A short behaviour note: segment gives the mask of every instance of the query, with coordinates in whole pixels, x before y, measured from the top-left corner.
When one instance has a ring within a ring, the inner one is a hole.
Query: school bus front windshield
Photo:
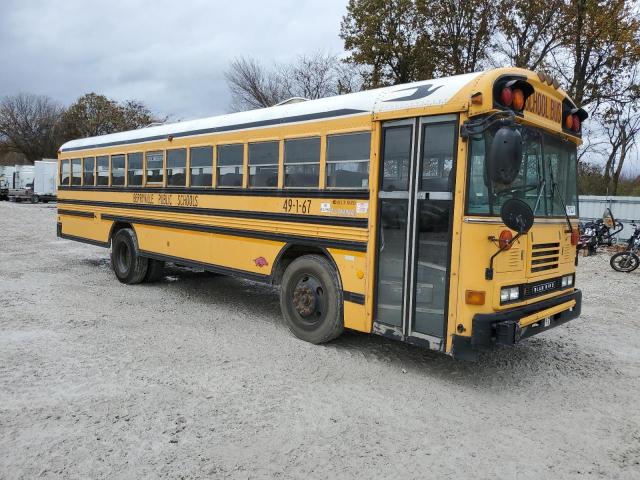
[[[469,188],[467,200],[467,214],[499,216],[501,206],[510,198],[519,198],[528,203],[537,217],[556,217],[565,215],[565,205],[569,216],[577,215],[577,177],[576,144],[567,140],[563,140],[538,128],[522,127],[523,150],[522,161],[519,174],[511,185],[500,185],[491,181],[486,173],[486,157],[487,145],[491,142],[494,131],[488,131],[472,140],[471,145],[469,176]]]

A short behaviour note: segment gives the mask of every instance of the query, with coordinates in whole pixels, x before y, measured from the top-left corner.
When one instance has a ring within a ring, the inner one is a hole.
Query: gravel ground
[[[276,290],[266,286],[174,267],[160,285],[121,286],[109,269],[108,250],[55,238],[55,206],[0,203],[0,212],[0,478],[435,478],[436,474],[446,478],[571,479],[576,478],[640,479],[640,358],[640,273],[622,274],[609,269],[607,254],[581,259],[578,278],[585,300],[582,318],[510,348],[489,353],[474,365],[374,336],[349,333],[328,345],[314,346],[293,338],[281,321]]]

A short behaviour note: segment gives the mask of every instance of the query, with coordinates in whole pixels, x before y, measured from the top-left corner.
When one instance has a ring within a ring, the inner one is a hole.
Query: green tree
[[[640,59],[640,21],[638,17],[637,6],[632,0],[569,0],[564,12],[563,21],[558,26],[563,32],[563,47],[552,52],[553,72],[563,79],[568,93],[576,103],[583,106],[590,105],[595,108],[603,102],[615,101],[626,88],[634,88],[625,84],[625,80],[631,73]],[[570,26],[563,29],[561,25]]]
[[[82,96],[63,113],[61,120],[61,129],[66,139],[82,138],[101,135],[144,127],[150,124],[165,121],[166,119],[156,117],[143,103],[135,101],[127,101],[120,103],[109,99],[105,96],[94,93],[89,93]]]
[[[414,0],[349,0],[346,14],[342,19],[340,36],[344,41],[345,50],[350,54],[348,61],[358,65],[367,67],[366,86],[372,88],[386,85],[410,82],[415,80],[432,77],[435,67],[431,56],[430,39],[426,29],[425,17],[419,12]]]
[[[420,16],[424,19],[428,36],[431,40],[429,50],[423,53],[429,57],[427,63],[434,65],[435,73],[441,75],[451,75],[462,74],[477,71],[485,67],[489,59],[490,47],[499,9],[497,0],[417,0],[417,10]]]

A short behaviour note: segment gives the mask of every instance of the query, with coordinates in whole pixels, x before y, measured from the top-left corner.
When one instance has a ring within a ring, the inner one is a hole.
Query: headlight
[[[572,286],[573,284],[573,275],[565,275],[567,276],[563,276],[561,280],[561,284],[562,288],[566,288]]]
[[[501,290],[500,299],[501,303],[517,300],[519,299],[519,293],[520,295],[519,287],[503,287]]]

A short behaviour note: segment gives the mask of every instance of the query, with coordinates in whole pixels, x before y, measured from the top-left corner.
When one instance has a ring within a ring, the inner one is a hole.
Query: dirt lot
[[[264,285],[173,268],[160,285],[122,286],[110,272],[108,250],[55,238],[55,207],[1,203],[0,213],[0,478],[436,478],[577,478],[639,479],[640,471],[640,273],[619,274],[609,268],[607,255],[581,259],[578,281],[586,300],[581,319],[510,348],[495,351],[473,365],[373,336],[351,333],[326,346],[313,346],[293,338],[281,321],[276,291]]]

